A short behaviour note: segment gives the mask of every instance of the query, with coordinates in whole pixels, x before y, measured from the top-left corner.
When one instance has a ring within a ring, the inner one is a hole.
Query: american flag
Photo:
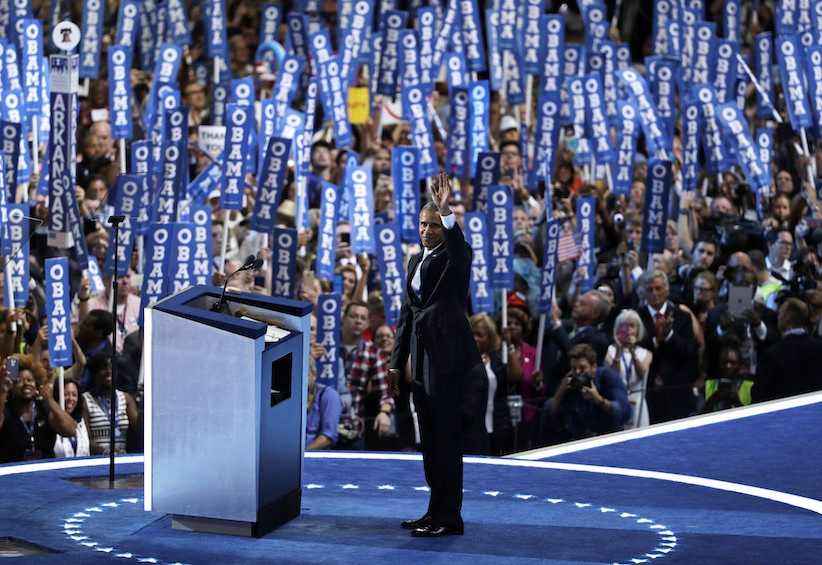
[[[569,260],[574,260],[578,258],[580,254],[580,245],[577,237],[574,233],[570,222],[565,222],[563,226],[563,231],[558,240],[558,262],[563,262]]]

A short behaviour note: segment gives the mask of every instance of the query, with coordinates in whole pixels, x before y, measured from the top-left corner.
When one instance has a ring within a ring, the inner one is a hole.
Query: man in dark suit
[[[552,308],[551,313],[552,319],[546,329],[546,338],[543,345],[542,366],[542,374],[546,376],[550,391],[554,391],[570,369],[567,353],[575,346],[581,344],[589,344],[597,354],[597,364],[602,365],[606,354],[610,339],[601,326],[609,314],[610,303],[605,295],[597,290],[591,290],[577,299],[573,306],[571,317],[572,325],[560,319],[560,308]]]
[[[450,182],[444,173],[435,178],[432,190],[433,201],[425,205],[420,213],[419,229],[423,251],[411,258],[408,268],[408,279],[389,370],[389,381],[395,390],[401,369],[410,357],[413,376],[413,397],[419,420],[425,476],[430,489],[430,498],[427,512],[421,519],[403,521],[402,527],[412,529],[412,535],[420,537],[436,537],[463,533],[464,527],[461,516],[462,494],[462,470],[461,419],[464,375],[481,361],[466,314],[466,299],[468,294],[472,253],[448,205]]]
[[[638,311],[646,331],[646,336],[641,345],[653,353],[653,359],[650,368],[646,394],[651,424],[689,416],[695,411],[695,399],[693,387],[697,374],[697,348],[691,318],[688,314],[668,300],[669,294],[668,278],[662,271],[654,270],[644,274],[640,282],[643,293],[644,304]]]
[[[783,338],[765,351],[758,362],[756,376],[752,390],[752,401],[759,402],[815,391],[822,389],[822,341],[808,335],[809,310],[806,304],[795,298],[787,298],[779,308],[777,318],[778,329]]]

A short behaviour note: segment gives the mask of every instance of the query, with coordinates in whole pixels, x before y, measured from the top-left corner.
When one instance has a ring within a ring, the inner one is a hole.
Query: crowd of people
[[[507,294],[507,323],[503,326],[501,297],[489,312],[466,312],[483,360],[466,380],[461,418],[465,453],[498,455],[822,389],[822,229],[816,193],[822,171],[822,143],[809,157],[798,152],[797,134],[787,126],[775,128],[770,190],[756,195],[738,168],[716,176],[701,175],[693,192],[683,191],[681,131],[677,128],[673,142],[673,172],[664,252],[648,255],[640,252],[649,157],[639,144],[630,196],[614,196],[604,179],[593,179],[574,160],[573,131],[557,152],[553,181],[532,192],[524,186],[527,159],[517,112],[495,91],[488,111],[490,148],[501,153],[502,184],[511,185],[516,200],[513,217],[515,285]],[[109,452],[109,415],[114,411],[116,452],[141,451],[142,405],[140,293],[143,267],[135,250],[128,276],[118,280],[116,316],[111,316],[111,278],[106,274],[104,290],[92,295],[89,275],[78,269],[71,251],[48,247],[45,230],[37,225],[48,216],[48,199],[35,193],[37,173],[26,188],[31,195],[30,300],[24,307],[0,309],[0,462],[104,454]],[[387,325],[375,256],[352,254],[350,224],[341,220],[337,226],[335,281],[316,277],[320,199],[309,193],[310,225],[301,232],[293,297],[315,304],[322,293],[342,294],[340,377],[336,387],[318,382],[314,363],[309,363],[306,446],[310,449],[416,450],[420,442],[408,368],[395,397],[386,382],[396,329]],[[121,166],[109,122],[96,111],[107,107],[105,65],[80,106],[76,191],[89,251],[103,265],[109,245],[106,201]],[[65,373],[65,407],[56,402],[55,369],[49,364],[44,259],[62,254],[70,256],[74,364]],[[385,125],[379,114],[382,103],[378,96],[367,124],[354,126],[358,164],[372,168],[375,213],[390,221],[394,216],[393,149],[412,143],[407,122]],[[211,193],[214,256],[222,250],[223,226],[229,225],[225,271],[213,273],[217,285],[251,253],[270,259],[272,252],[248,226],[258,180],[248,175],[244,209],[230,212],[219,208],[219,190]],[[228,33],[233,77],[253,76],[261,8],[255,2],[227,1]],[[190,122],[190,179],[210,162],[197,147],[197,126],[209,124],[209,84],[184,63],[178,82]],[[539,343],[539,300],[547,218],[562,220],[564,253],[556,270],[556,296]],[[310,186],[343,180],[348,150],[335,148],[330,123],[318,120],[311,156]],[[597,266],[593,285],[576,263],[576,200],[596,197],[595,237]],[[278,226],[296,227],[295,169],[290,165],[285,193],[276,213]],[[271,294],[270,261],[261,273],[247,272],[228,283],[240,291]],[[455,179],[460,195],[449,203],[460,225],[473,206],[472,178]],[[133,70],[134,115],[139,117],[151,90],[151,73]],[[199,6],[193,1],[191,61],[201,60],[205,41]],[[430,99],[438,115],[447,116],[451,108],[446,85],[438,82]],[[118,1],[110,1],[102,47],[112,46]],[[313,360],[323,356],[313,317],[310,350]],[[444,171],[446,144],[434,131],[439,168]],[[756,92],[749,88],[746,115],[753,120]],[[112,383],[111,342],[117,350],[117,383]],[[403,244],[405,260],[421,249],[418,244]],[[108,401],[112,384],[117,390],[113,408]],[[272,85],[258,82],[263,97]],[[431,197],[422,182],[423,205]]]

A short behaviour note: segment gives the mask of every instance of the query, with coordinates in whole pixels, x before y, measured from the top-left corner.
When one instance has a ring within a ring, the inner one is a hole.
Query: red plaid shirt
[[[345,347],[341,347],[344,364],[346,382],[351,395],[351,413],[361,418],[365,418],[364,409],[364,399],[371,392],[379,389],[380,397],[380,406],[387,403],[393,405],[393,399],[390,393],[387,380],[387,366],[380,351],[371,341],[362,338],[356,346],[350,353]]]

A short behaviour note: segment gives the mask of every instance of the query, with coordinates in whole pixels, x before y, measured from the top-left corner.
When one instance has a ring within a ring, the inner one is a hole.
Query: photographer
[[[573,440],[621,430],[632,414],[625,386],[619,375],[612,369],[597,367],[597,355],[593,348],[586,344],[580,344],[573,347],[568,354],[571,369],[561,381],[553,397],[546,401],[543,424],[552,442]]]

